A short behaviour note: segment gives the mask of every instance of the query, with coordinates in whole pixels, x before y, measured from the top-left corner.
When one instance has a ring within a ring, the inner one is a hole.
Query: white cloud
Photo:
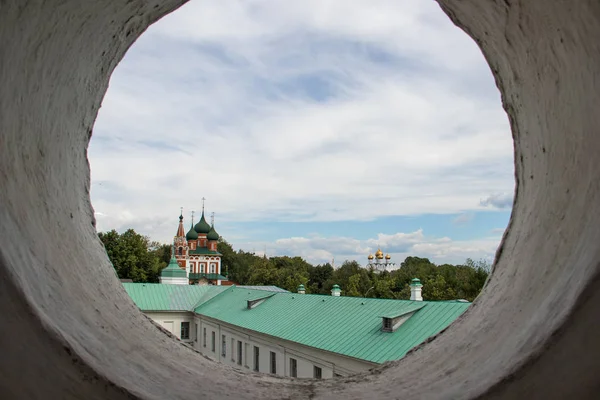
[[[514,196],[513,193],[497,193],[491,195],[480,201],[480,205],[486,207],[492,207],[502,209],[512,208],[513,200]]]
[[[198,1],[191,2],[154,25],[133,47],[116,70],[99,115],[89,151],[93,177],[92,200],[98,213],[98,230],[136,226],[157,240],[171,240],[174,222],[180,207],[199,210],[201,197],[208,197],[208,209],[216,211],[219,222],[256,220],[327,221],[370,219],[390,215],[415,215],[425,213],[462,213],[487,208],[480,200],[491,193],[509,193],[514,186],[510,129],[489,69],[475,44],[446,18],[434,2],[385,0],[348,2],[340,0],[296,2],[265,1]]]
[[[466,225],[472,221],[474,220],[475,214],[471,212],[467,213],[464,213],[460,214],[452,220],[452,223],[457,226]]]
[[[334,258],[337,266],[345,260],[355,260],[365,266],[368,254],[376,252],[378,248],[391,255],[393,262],[399,264],[408,256],[425,257],[436,263],[463,263],[467,258],[492,260],[499,243],[497,237],[492,237],[475,240],[461,241],[453,240],[447,237],[437,238],[425,235],[422,229],[412,232],[391,234],[393,235],[380,234],[376,237],[363,240],[347,237],[294,237],[278,239],[273,243],[256,243],[246,246],[241,246],[247,251],[261,248],[261,256],[264,252],[262,247],[267,246],[267,256],[298,255],[315,264],[329,262]]]

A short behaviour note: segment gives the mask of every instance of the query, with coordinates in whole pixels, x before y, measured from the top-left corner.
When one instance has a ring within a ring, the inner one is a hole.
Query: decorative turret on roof
[[[183,207],[179,218],[179,222],[178,231],[177,229],[176,237],[181,237],[185,236],[183,224],[183,217],[182,213]]]
[[[174,278],[186,278],[187,276],[186,271],[180,267],[175,258],[173,254],[168,266],[161,271],[161,277]]]

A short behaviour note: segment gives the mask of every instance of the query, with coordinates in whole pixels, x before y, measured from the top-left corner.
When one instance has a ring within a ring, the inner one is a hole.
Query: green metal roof
[[[207,235],[207,239],[210,240],[219,240],[219,235],[216,231],[213,225]]]
[[[401,358],[412,348],[444,329],[469,307],[471,303],[453,302],[436,302],[327,296],[290,293],[276,293],[262,303],[251,309],[247,309],[247,301],[262,296],[261,291],[238,288],[234,286],[223,292],[218,296],[196,308],[195,312],[227,323],[290,341],[317,348],[376,363],[380,363]],[[382,315],[398,315],[413,309],[418,307],[412,316],[394,332],[382,332]]]
[[[186,236],[186,240],[191,241],[189,240],[194,240],[198,239],[198,234],[194,228],[192,222],[192,224],[189,231],[187,232]]]
[[[253,301],[270,298],[271,297],[275,294],[275,292],[271,292],[255,291],[256,292],[254,296],[247,299],[247,301]]]
[[[241,288],[259,290],[264,291],[277,292],[281,292],[288,293],[290,292],[286,290],[276,286],[270,285],[236,285],[237,288]]]
[[[208,250],[208,248],[202,247],[198,247],[194,250],[190,250],[189,253],[191,255],[223,255],[217,251]]]
[[[418,310],[425,306],[422,301],[412,301],[411,304],[405,304],[397,310],[392,311],[381,314],[380,317],[385,318],[394,318],[399,317]]]
[[[196,224],[194,228],[197,233],[202,234],[206,234],[210,231],[211,227],[210,226],[205,219],[204,212],[203,210],[200,221]]]
[[[123,283],[124,288],[137,306],[143,311],[192,311],[197,307],[227,289],[227,287],[211,285],[179,285],[148,283]]]
[[[197,280],[203,278],[205,278],[209,280],[227,280],[227,277],[214,273],[190,273],[189,275],[189,279],[192,280]]]
[[[182,278],[180,277],[186,278],[187,276],[185,269],[182,269],[178,264],[175,258],[172,255],[169,265],[162,270],[160,274],[161,277],[167,277]]]

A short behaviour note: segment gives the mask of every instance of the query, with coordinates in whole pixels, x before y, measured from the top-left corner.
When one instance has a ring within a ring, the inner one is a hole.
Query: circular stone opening
[[[600,7],[596,3],[526,2],[439,1],[444,11],[480,45],[497,80],[512,127],[515,144],[517,191],[511,222],[496,257],[496,266],[484,293],[460,319],[436,339],[376,372],[333,381],[295,381],[242,373],[208,361],[157,332],[129,300],[116,279],[96,236],[89,196],[89,173],[86,150],[94,121],[111,72],[134,40],[153,22],[181,4],[177,2],[133,2],[100,0],[86,5],[70,0],[58,6],[46,4],[5,5],[0,20],[0,83],[0,153],[0,310],[3,316],[0,392],[6,398],[264,398],[397,398],[415,394],[421,398],[524,397],[592,397],[599,389],[597,381],[600,365],[599,281],[598,175],[600,165],[595,161],[600,145],[596,132],[600,123],[595,107],[599,102],[599,51],[593,38],[600,37]]]

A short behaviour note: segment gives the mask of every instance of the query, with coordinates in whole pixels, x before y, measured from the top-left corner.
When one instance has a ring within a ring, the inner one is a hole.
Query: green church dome
[[[214,228],[214,226],[210,228],[210,230],[207,235],[207,239],[210,240],[219,240],[219,235]]]
[[[197,240],[198,238],[198,234],[192,225],[186,235],[186,240],[190,241],[191,240]]]
[[[200,221],[195,225],[194,230],[199,234],[208,234],[211,229],[210,225],[207,223],[204,216],[204,212],[203,211]]]

